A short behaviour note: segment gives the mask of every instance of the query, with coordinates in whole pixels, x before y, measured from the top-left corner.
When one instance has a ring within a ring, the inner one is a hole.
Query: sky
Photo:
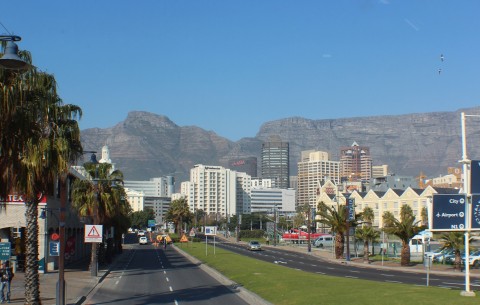
[[[22,37],[18,47],[31,52],[34,66],[55,76],[60,96],[65,104],[76,104],[82,108],[83,116],[79,122],[81,129],[112,127],[125,119],[130,111],[145,111],[166,116],[179,126],[198,126],[234,141],[244,137],[254,137],[265,122],[292,117],[301,117],[314,120],[446,111],[451,111],[480,105],[479,69],[480,65],[480,1],[410,0],[309,0],[295,1],[273,0],[160,0],[126,1],[121,0],[45,1],[26,0],[21,2],[5,1],[0,12],[0,34],[14,34]]]

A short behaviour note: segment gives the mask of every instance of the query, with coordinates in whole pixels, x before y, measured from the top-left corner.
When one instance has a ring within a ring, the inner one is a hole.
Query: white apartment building
[[[388,175],[388,165],[375,165],[377,166],[372,166],[372,178],[384,177]]]
[[[127,199],[131,207],[134,212],[141,211],[143,211],[145,207],[145,203],[144,200],[145,196],[144,192],[135,190],[133,189],[125,188],[126,196],[127,194]]]
[[[149,180],[138,181],[130,180],[125,180],[123,185],[127,188],[132,189],[139,191],[143,191],[146,196],[159,197],[170,197],[174,191],[174,176],[167,176],[165,177],[160,177],[152,178]]]
[[[186,195],[191,211],[202,210],[210,215],[215,214],[224,217],[250,212],[250,189],[251,177],[244,173],[238,173],[220,166],[208,166],[200,164],[195,166],[190,171],[190,182],[182,182],[181,187],[181,193]]]
[[[339,184],[340,182],[340,161],[330,161],[328,152],[310,150],[301,152],[301,160],[298,164],[298,172],[297,177],[298,181],[297,190],[297,205],[303,205],[308,203],[311,207],[316,208],[316,200],[318,185],[327,179]]]
[[[286,213],[295,213],[295,190],[291,189],[266,188],[260,187],[252,187],[251,192],[251,212],[272,212],[275,208],[279,211]]]
[[[272,179],[264,179],[258,178],[256,179],[251,179],[251,187],[254,188],[272,188],[273,182],[272,184]]]

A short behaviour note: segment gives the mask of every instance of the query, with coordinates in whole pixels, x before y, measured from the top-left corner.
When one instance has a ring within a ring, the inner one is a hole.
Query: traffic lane
[[[161,262],[155,250],[152,246],[134,246],[133,253],[128,260],[124,260],[111,271],[87,303],[90,304],[133,304],[175,304],[175,300],[164,274]]]
[[[426,273],[405,272],[388,269],[356,266],[350,265],[343,263],[333,263],[311,255],[279,249],[274,249],[269,248],[263,251],[249,251],[245,246],[228,243],[219,243],[218,246],[240,254],[296,269],[304,271],[327,275],[361,279],[384,282],[401,283],[426,286]],[[433,275],[429,275],[429,285],[447,288],[460,289],[464,286],[464,282],[461,276]],[[472,286],[479,284],[475,281],[472,281]]]
[[[165,250],[161,247],[133,245],[132,253],[128,259],[123,260],[113,269],[85,304],[176,304],[222,304],[243,305],[247,304],[232,291],[208,275],[204,271],[169,247]]]
[[[175,298],[179,304],[219,304],[246,305],[247,303],[236,294],[235,291],[223,285],[205,272],[195,264],[192,263],[182,255],[168,246],[166,251],[160,248],[157,250],[160,254],[168,263],[166,266],[169,280],[173,285]]]

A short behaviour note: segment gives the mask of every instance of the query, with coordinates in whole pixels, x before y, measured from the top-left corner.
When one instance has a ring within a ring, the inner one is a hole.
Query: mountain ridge
[[[190,168],[197,164],[216,165],[227,166],[230,159],[241,158],[253,156],[258,158],[259,173],[261,162],[261,144],[272,136],[279,135],[282,140],[290,143],[290,167],[291,175],[295,175],[301,151],[315,149],[329,152],[331,160],[338,160],[341,147],[351,146],[354,141],[361,146],[369,146],[374,165],[388,164],[391,171],[397,174],[417,176],[422,171],[432,177],[446,172],[448,166],[459,166],[458,161],[461,157],[461,141],[460,112],[480,115],[480,107],[476,107],[448,112],[440,112],[314,120],[300,117],[291,117],[266,122],[262,124],[255,137],[246,137],[234,142],[220,136],[213,131],[208,131],[196,126],[178,126],[166,116],[143,111],[130,111],[126,119],[109,128],[90,128],[81,131],[83,149],[100,151],[102,146],[109,145],[110,156],[117,169],[123,170],[126,180],[146,180],[150,178],[173,174],[178,182],[188,180]],[[475,142],[480,136],[480,120],[471,119],[467,121],[467,145],[470,156],[480,156],[480,141]]]

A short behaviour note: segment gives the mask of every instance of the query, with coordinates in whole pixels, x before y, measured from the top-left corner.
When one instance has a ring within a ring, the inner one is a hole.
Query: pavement
[[[98,273],[97,277],[92,277],[88,268],[89,261],[83,261],[67,265],[65,269],[66,295],[66,304],[72,304],[79,305],[83,303],[94,290],[117,264],[128,257],[131,252],[132,245],[124,245],[122,253],[115,256],[111,264],[99,267]],[[363,267],[381,269],[400,270],[408,272],[423,273],[427,273],[427,269],[423,265],[422,263],[412,264],[406,267],[402,266],[396,261],[376,261],[364,263],[362,257],[353,257],[348,262],[343,259],[339,260],[333,258],[333,252],[313,247],[311,252],[307,252],[307,247],[304,245],[280,244],[275,246],[271,245],[261,245],[266,249],[273,249],[277,248],[312,255],[324,260],[334,263],[343,264],[349,264]],[[58,271],[49,272],[40,275],[40,290],[41,304],[45,305],[56,304],[56,286],[58,279]],[[25,304],[25,278],[23,272],[16,272],[11,285],[11,304]],[[451,275],[465,277],[465,272],[456,270],[450,265],[439,265],[435,264],[428,271],[431,274]],[[470,278],[480,278],[480,269],[470,269]],[[216,277],[220,276],[217,271],[205,269],[205,270]],[[233,237],[226,240],[226,242],[237,243]],[[239,243],[246,244],[246,242],[241,241]]]

